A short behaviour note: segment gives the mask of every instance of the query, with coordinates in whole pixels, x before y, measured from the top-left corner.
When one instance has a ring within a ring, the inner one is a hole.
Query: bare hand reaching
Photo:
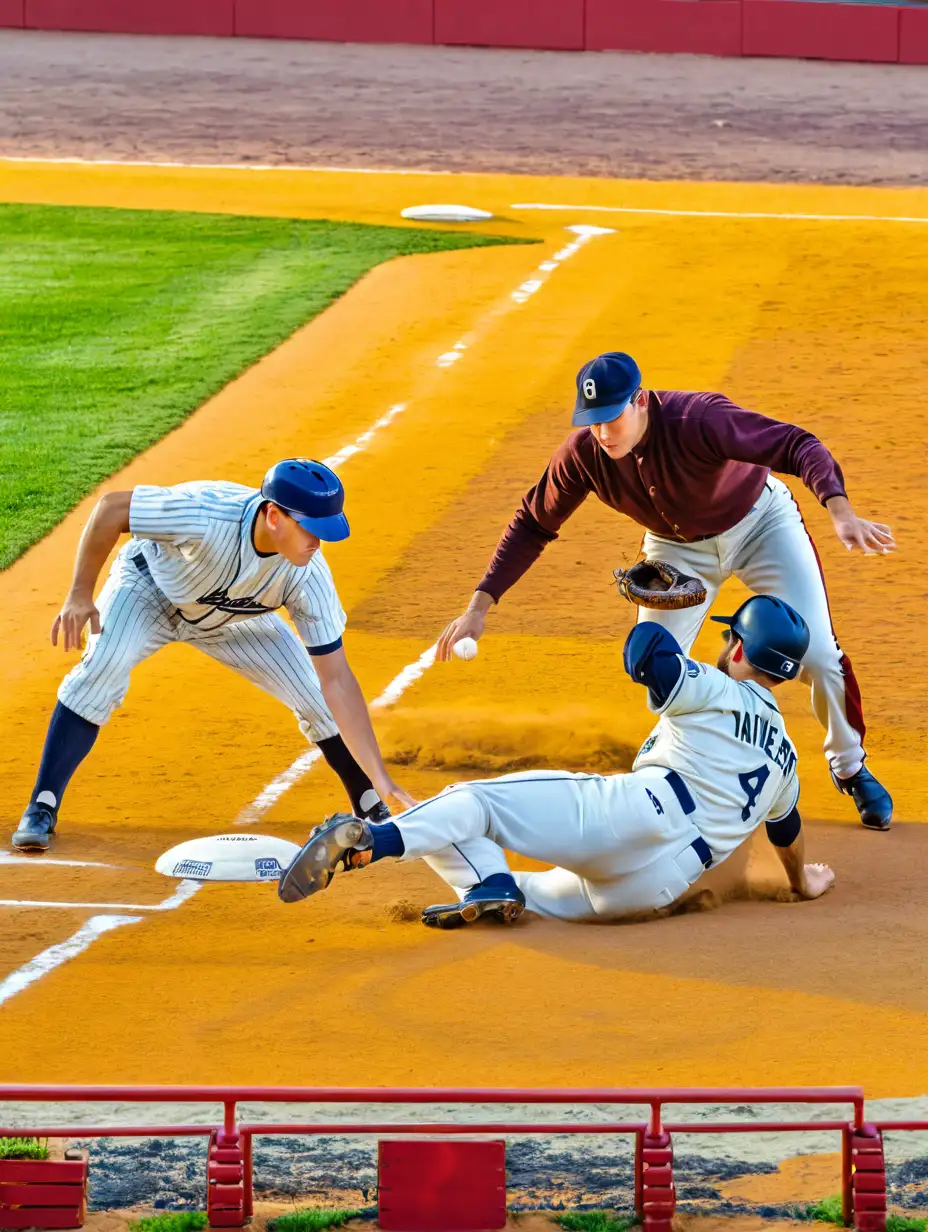
[[[436,661],[447,661],[452,658],[453,646],[462,639],[468,637],[477,641],[483,633],[486,620],[486,614],[493,602],[490,594],[477,590],[465,612],[446,627],[437,642]]]
[[[859,549],[865,554],[886,554],[895,551],[896,545],[890,526],[858,517],[845,497],[835,497],[828,501],[826,506],[832,519],[836,535],[849,551]]]
[[[71,591],[67,597],[61,610],[53,622],[50,637],[52,644],[58,646],[59,631],[63,636],[63,650],[81,649],[83,631],[89,620],[91,634],[99,634],[101,630],[100,614],[93,601],[92,594]]]

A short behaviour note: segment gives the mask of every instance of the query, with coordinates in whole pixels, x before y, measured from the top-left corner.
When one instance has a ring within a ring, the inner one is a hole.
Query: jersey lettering
[[[646,793],[651,801],[658,815],[663,815],[664,811],[663,807],[657,797],[648,789],[646,789]]]
[[[224,612],[247,615],[257,615],[276,610],[276,607],[269,607],[258,602],[256,597],[231,598],[226,588],[220,588],[197,599],[198,603]]]
[[[767,719],[758,714],[751,716],[748,712],[731,711],[734,722],[734,734],[738,739],[759,749],[785,774],[790,774],[797,761],[797,756],[785,735],[781,737],[780,729]]]

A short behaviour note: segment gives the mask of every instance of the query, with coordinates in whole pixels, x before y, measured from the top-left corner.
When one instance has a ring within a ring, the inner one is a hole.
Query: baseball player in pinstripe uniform
[[[437,658],[448,659],[456,642],[465,637],[480,638],[488,610],[519,580],[590,493],[644,527],[642,550],[648,559],[665,561],[703,582],[708,596],[699,606],[638,616],[664,625],[687,654],[725,578],[735,575],[756,593],[765,592],[786,601],[804,617],[812,636],[800,677],[811,686],[813,711],[826,732],[824,749],[836,787],[852,797],[864,826],[885,831],[892,818],[892,798],[865,765],[865,727],[858,683],[834,631],[819,557],[788,487],[771,472],[798,475],[828,512],[839,540],[849,549],[880,555],[896,548],[889,526],[858,517],[848,500],[840,467],[826,447],[809,431],[741,408],[721,394],[647,390],[636,362],[625,353],[606,353],[587,363],[579,372],[573,424],[577,428],[557,450],[501,538],[488,569],[464,614],[449,624],[439,638]]]
[[[83,630],[89,621],[91,633],[83,656],[60,686],[32,796],[11,842],[19,851],[47,850],[67,783],[92,747],[101,728],[124,699],[134,666],[173,641],[189,643],[253,682],[292,709],[307,740],[314,741],[346,787],[354,814],[376,821],[390,817],[385,800],[392,796],[407,805],[415,801],[391,779],[384,765],[361,690],[347,660],[342,640],[346,619],[319,542],[348,538],[342,481],[326,465],[305,459],[287,459],[272,467],[259,490],[228,482],[191,482],[169,487],[140,485],[130,491],[107,493],[96,506],[80,541],[71,589],[50,633],[54,645],[62,637],[65,651],[80,648]],[[93,595],[99,573],[122,533],[132,536],[118,553],[95,605]],[[282,607],[288,612],[298,633],[277,613]]]

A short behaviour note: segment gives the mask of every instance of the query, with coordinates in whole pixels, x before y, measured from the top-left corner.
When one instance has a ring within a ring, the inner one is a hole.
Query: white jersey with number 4
[[[685,668],[666,703],[655,707],[649,695],[649,708],[661,717],[639,752],[632,770],[655,766],[675,770],[684,781],[697,806],[693,819],[718,860],[736,848],[760,823],[785,817],[796,806],[799,794],[797,756],[771,691],[754,682],[737,682],[714,667],[679,656]]]

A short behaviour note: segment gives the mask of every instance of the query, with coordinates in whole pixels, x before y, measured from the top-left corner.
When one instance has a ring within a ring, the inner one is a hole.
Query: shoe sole
[[[488,900],[486,901],[451,905],[446,908],[430,908],[423,911],[422,922],[427,926],[448,929],[460,928],[473,923],[483,915],[491,915],[500,923],[506,925],[514,924],[524,912],[524,905],[518,901],[506,900]]]
[[[47,851],[50,845],[49,841],[43,842],[36,840],[29,840],[17,842],[14,837],[11,843],[13,850],[26,853],[43,853]]]
[[[331,880],[345,850],[355,845],[364,834],[364,824],[356,819],[338,824],[311,836],[278,881],[278,897],[284,902],[290,903],[299,901],[326,888]]]

